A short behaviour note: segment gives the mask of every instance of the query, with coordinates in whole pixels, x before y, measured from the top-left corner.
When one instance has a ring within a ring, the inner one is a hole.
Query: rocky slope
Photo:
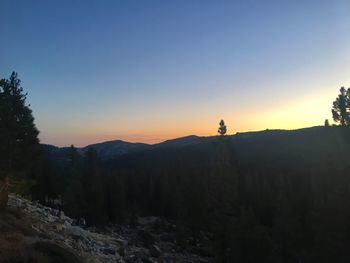
[[[30,254],[32,250],[38,254],[37,259],[31,262],[123,262],[165,262],[169,263],[176,262],[210,262],[210,259],[186,252],[178,252],[176,245],[173,230],[174,226],[169,223],[154,217],[139,218],[137,228],[130,228],[126,226],[111,226],[102,231],[94,229],[87,229],[74,224],[74,220],[66,216],[62,212],[27,200],[14,194],[9,196],[8,212],[0,214],[0,230],[2,234],[0,241],[0,256],[1,262],[11,262],[11,254],[19,254],[12,247],[18,247]]]

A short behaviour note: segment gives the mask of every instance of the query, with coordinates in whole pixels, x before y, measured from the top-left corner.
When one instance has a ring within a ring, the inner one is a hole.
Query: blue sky
[[[102,140],[121,139],[133,141],[155,142],[169,138],[191,134],[206,135],[215,134],[221,117],[225,120],[231,133],[270,128],[283,128],[290,129],[323,124],[325,118],[331,118],[330,107],[341,86],[350,86],[350,30],[350,1],[166,1],[3,1],[1,3],[0,30],[2,38],[0,46],[0,77],[6,77],[14,70],[18,72],[34,113],[42,142],[60,145],[84,145]]]

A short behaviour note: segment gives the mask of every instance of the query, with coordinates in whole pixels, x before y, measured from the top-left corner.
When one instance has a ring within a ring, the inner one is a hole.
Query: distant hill
[[[221,156],[228,156],[228,150],[230,156],[233,156],[241,169],[259,172],[263,170],[272,170],[276,172],[281,172],[312,169],[350,164],[350,160],[347,155],[350,151],[350,129],[341,127],[312,127],[295,130],[267,130],[255,132],[240,133],[222,138],[218,136],[204,137],[185,137],[178,140],[183,143],[176,144],[177,140],[172,140],[150,147],[146,150],[112,158],[109,162],[110,166],[147,167],[163,167],[167,166],[175,167],[186,162],[186,166],[201,167],[219,160]]]
[[[203,141],[204,137],[194,136],[196,135],[189,135],[191,136],[187,136],[174,139],[167,140],[163,142],[156,144],[153,145],[152,144],[153,148],[160,147],[180,147],[195,144],[201,142],[199,141]]]
[[[287,169],[287,163],[290,166],[301,165],[310,166],[311,164],[320,166],[331,161],[342,162],[349,162],[348,154],[350,150],[350,129],[342,127],[325,127],[321,126],[294,130],[269,130],[258,132],[244,133],[233,136],[233,141],[235,150],[240,161],[251,164],[270,165],[278,166],[283,163],[284,168]]]
[[[103,160],[107,160],[116,157],[133,153],[137,153],[146,150],[158,148],[166,148],[168,147],[173,148],[180,147],[193,144],[200,142],[204,138],[192,135],[188,136],[165,141],[161,143],[150,145],[152,144],[138,143],[133,143],[120,140],[116,140],[93,144],[84,147],[78,148],[78,152],[82,154],[86,152],[91,149],[95,150],[98,154]],[[67,158],[69,150],[69,147],[59,147],[51,145],[46,144],[42,144],[42,149],[45,155],[51,159],[60,162],[64,162]]]
[[[133,143],[127,142],[120,140],[115,140],[113,141],[108,141],[100,143],[94,144],[89,145],[85,147],[79,149],[79,152],[84,153],[89,150],[91,149],[95,150],[102,159],[108,159],[117,156],[119,156],[135,152],[143,151],[153,146],[143,143]]]
[[[346,161],[346,154],[339,155],[340,152],[346,153],[350,147],[350,129],[339,127],[325,127],[321,126],[294,130],[268,130],[253,132],[239,133],[224,137],[230,144],[240,162],[245,163],[273,163],[278,167],[278,162],[283,160],[283,164],[289,158],[301,161],[305,160],[317,162],[338,156],[337,159],[342,158]],[[214,145],[222,140],[219,136],[201,137],[193,135],[174,139],[151,145],[143,143],[133,143],[120,140],[108,141],[90,145],[77,149],[82,154],[90,149],[94,149],[104,161],[117,158],[123,156],[124,161],[130,154],[132,159],[136,156],[150,155],[150,158],[156,158],[165,159],[167,154],[176,154],[189,155],[190,153],[200,155],[207,155],[216,154],[213,149]],[[58,147],[50,145],[42,145],[45,155],[56,161],[64,161],[67,157],[69,147]]]
[[[69,151],[69,147],[59,147],[51,145],[46,144],[42,144],[41,147],[43,153],[47,158],[55,163],[62,163],[66,161],[67,160]]]
[[[102,159],[105,160],[115,157],[135,152],[142,151],[152,146],[147,144],[141,143],[133,143],[127,142],[120,140],[116,140],[114,141],[108,141],[100,143],[94,144],[89,145],[85,147],[77,148],[79,153],[83,154],[91,149],[95,150]],[[42,149],[45,155],[51,160],[58,162],[66,162],[70,147],[59,147],[51,145],[43,144]]]

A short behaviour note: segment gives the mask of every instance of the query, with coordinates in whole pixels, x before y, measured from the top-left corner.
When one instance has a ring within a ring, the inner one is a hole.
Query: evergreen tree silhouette
[[[329,127],[330,126],[329,121],[327,118],[325,121],[325,127]]]
[[[332,113],[334,121],[336,122],[340,122],[341,126],[346,126],[350,125],[350,89],[349,87],[347,91],[344,87],[341,87],[340,92],[340,93],[336,99],[333,103]]]
[[[35,153],[39,144],[38,135],[39,133],[34,123],[34,119],[32,115],[32,111],[26,103],[26,94],[24,94],[18,76],[16,72],[13,71],[9,79],[1,79],[0,82],[0,177],[5,178],[4,182],[9,182],[9,178],[21,174],[27,174],[28,170],[32,164],[36,155]]]
[[[218,133],[222,136],[226,134],[227,130],[227,128],[224,122],[224,120],[221,120],[219,124],[219,126]]]

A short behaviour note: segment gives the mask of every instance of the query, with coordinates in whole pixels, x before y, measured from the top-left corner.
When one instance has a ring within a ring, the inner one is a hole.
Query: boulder
[[[74,239],[86,239],[86,236],[84,230],[79,227],[75,226],[71,226],[67,228],[66,229],[66,233],[72,237]]]
[[[161,252],[160,248],[156,245],[152,245],[149,250],[151,256],[157,258],[161,256]]]
[[[114,249],[110,248],[103,248],[102,251],[102,253],[109,255],[115,255],[116,253],[116,251]]]

